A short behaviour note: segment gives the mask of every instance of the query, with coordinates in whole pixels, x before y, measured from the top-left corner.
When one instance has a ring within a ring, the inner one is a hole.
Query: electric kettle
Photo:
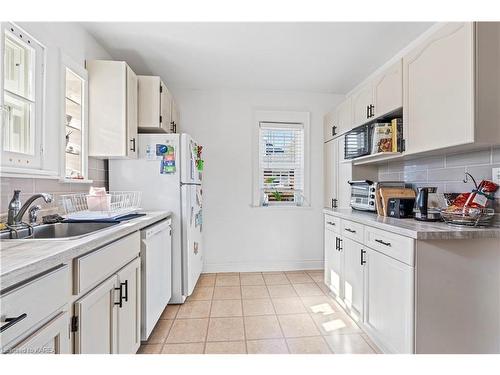
[[[417,189],[417,196],[415,200],[414,210],[413,211],[415,220],[424,221],[437,221],[441,220],[441,216],[439,206],[439,201],[437,193],[437,187],[421,187]]]

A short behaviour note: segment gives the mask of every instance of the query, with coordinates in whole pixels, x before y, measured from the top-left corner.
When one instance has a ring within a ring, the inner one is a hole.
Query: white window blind
[[[259,161],[259,179],[261,194],[261,204],[280,205],[297,205],[301,204],[304,192],[304,128],[303,124],[290,123],[282,123],[260,122],[259,135]]]

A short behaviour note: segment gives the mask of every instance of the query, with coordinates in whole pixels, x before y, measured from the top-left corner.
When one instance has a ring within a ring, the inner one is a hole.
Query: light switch
[[[500,185],[500,168],[492,168],[492,179],[496,184]]]

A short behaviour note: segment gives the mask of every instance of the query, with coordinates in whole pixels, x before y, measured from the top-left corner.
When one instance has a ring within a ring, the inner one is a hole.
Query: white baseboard
[[[212,263],[204,264],[203,271],[205,273],[230,272],[259,272],[282,271],[307,270],[324,269],[324,260],[303,260],[301,261],[280,261],[258,262],[239,262],[217,263]]]

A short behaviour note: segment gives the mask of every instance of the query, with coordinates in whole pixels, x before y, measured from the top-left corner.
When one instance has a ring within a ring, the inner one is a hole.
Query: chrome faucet
[[[22,205],[19,197],[21,190],[14,190],[14,194],[9,204],[8,209],[8,218],[7,225],[10,227],[18,227],[22,225],[22,220],[25,213],[34,201],[39,198],[43,198],[46,203],[52,202],[52,195],[44,193],[36,194],[32,196]]]

